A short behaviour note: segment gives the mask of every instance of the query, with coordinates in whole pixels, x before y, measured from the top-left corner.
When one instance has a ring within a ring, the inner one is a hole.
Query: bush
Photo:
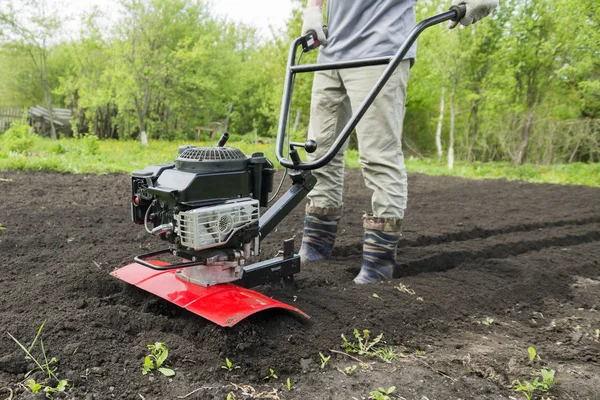
[[[89,134],[84,136],[82,140],[84,144],[84,146],[83,153],[89,155],[96,155],[98,154],[100,149],[100,145],[99,140],[97,136],[91,135],[90,136]]]
[[[20,121],[12,123],[10,128],[1,136],[2,147],[9,151],[13,152],[22,153],[31,148],[34,144],[34,138],[32,134],[30,134],[30,128],[25,118]]]

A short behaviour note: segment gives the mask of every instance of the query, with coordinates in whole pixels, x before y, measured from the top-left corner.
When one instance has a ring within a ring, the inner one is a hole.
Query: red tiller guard
[[[258,312],[274,308],[281,308],[297,312],[306,318],[310,318],[307,314],[297,308],[278,301],[251,290],[232,284],[222,284],[205,287],[190,283],[176,277],[176,270],[158,271],[146,267],[137,263],[132,263],[112,272],[111,275],[171,302],[223,327],[231,327],[247,317]],[[152,263],[158,266],[167,266],[170,264],[164,262],[153,260]]]

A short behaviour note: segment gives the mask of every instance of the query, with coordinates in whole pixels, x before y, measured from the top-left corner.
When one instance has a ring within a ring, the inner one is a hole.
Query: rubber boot
[[[370,216],[363,216],[364,233],[363,248],[363,258],[361,270],[354,280],[355,284],[364,284],[375,283],[392,279],[396,260],[397,246],[401,236],[401,224],[402,220],[397,218],[381,218]]]
[[[307,205],[306,210],[302,243],[299,253],[302,263],[320,261],[329,259],[331,255],[335,241],[342,212],[342,208],[323,208]]]

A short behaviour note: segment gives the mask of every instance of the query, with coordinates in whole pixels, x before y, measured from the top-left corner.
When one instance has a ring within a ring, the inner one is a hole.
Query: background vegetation
[[[215,17],[204,0],[121,0],[121,19],[107,29],[100,24],[97,9],[81,16],[83,29],[74,37],[64,34],[64,20],[42,0],[27,0],[25,10],[4,1],[0,10],[0,107],[23,107],[39,104],[73,109],[72,125],[76,137],[87,134],[100,139],[137,139],[144,130],[152,140],[194,140],[197,127],[222,126],[230,103],[234,103],[228,130],[240,138],[268,137],[274,134],[278,116],[288,43],[300,33],[302,1],[298,1],[284,31],[274,31],[267,37],[260,36],[254,28]],[[466,163],[481,162],[546,165],[558,163],[597,162],[600,157],[600,2],[567,0],[503,0],[500,9],[491,17],[471,27],[449,31],[444,25],[428,30],[419,41],[418,61],[412,70],[405,126],[405,148],[410,155]],[[301,111],[297,136],[304,135],[308,123],[311,77],[304,76],[298,79],[293,111]],[[450,1],[419,0],[418,19],[448,9]],[[5,144],[0,158],[21,157],[29,149],[25,142],[8,152]],[[106,141],[99,146],[117,148],[117,141]],[[316,54],[307,54],[303,61],[315,61]]]

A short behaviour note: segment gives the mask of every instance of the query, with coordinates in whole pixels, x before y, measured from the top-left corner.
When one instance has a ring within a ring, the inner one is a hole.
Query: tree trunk
[[[521,141],[515,160],[515,165],[522,165],[525,161],[527,157],[528,148],[529,144],[529,135],[533,124],[534,112],[535,111],[531,110],[528,116],[525,124],[521,130]]]
[[[442,87],[442,91],[440,103],[440,115],[439,115],[435,139],[438,156],[438,161],[442,160],[443,154],[442,144],[441,142],[442,124],[444,115],[445,103],[445,89],[446,88]]]
[[[46,106],[48,110],[50,122],[50,127],[51,129],[50,134],[52,139],[56,140],[58,139],[54,122],[54,115],[52,101],[52,97],[51,90],[48,83],[46,79],[43,84],[45,95]]]
[[[456,116],[454,101],[454,95],[455,89],[454,87],[450,97],[450,102],[449,106],[450,112],[450,126],[448,154],[448,168],[453,170],[454,164],[454,149],[455,127],[455,114]]]

